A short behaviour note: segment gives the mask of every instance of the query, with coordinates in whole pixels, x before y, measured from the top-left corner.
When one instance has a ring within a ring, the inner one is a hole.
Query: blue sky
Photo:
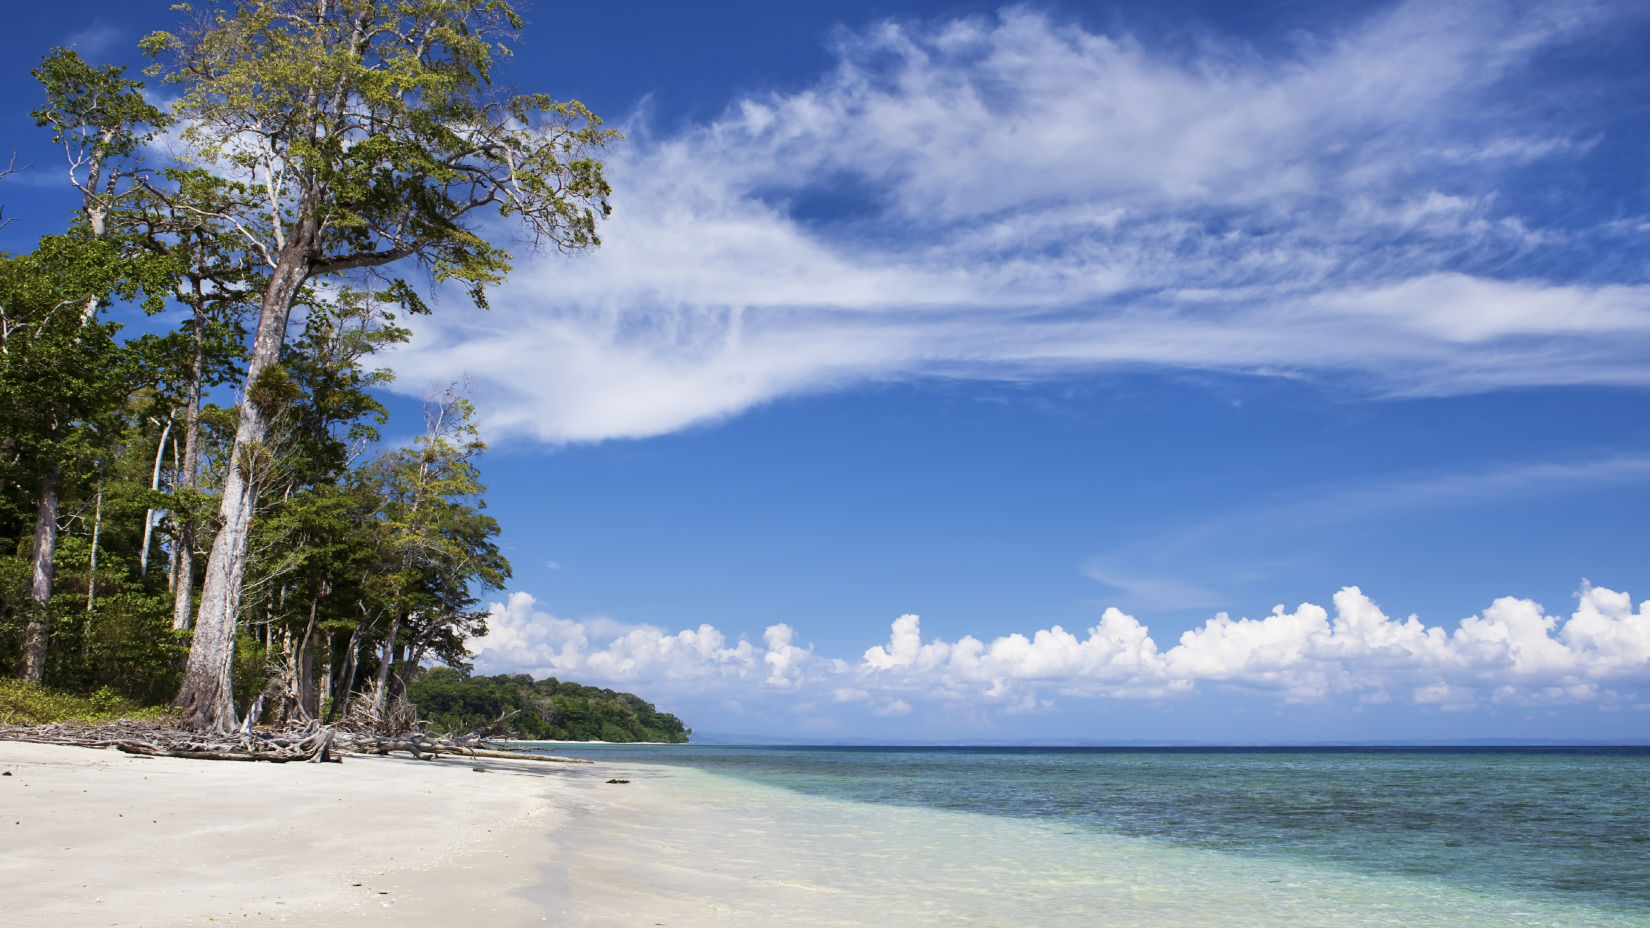
[[[618,3],[528,10],[529,25],[504,81],[585,101],[627,135],[610,157],[615,209],[601,252],[574,258],[526,255],[485,316],[448,296],[393,364],[404,428],[420,391],[468,375],[494,449],[483,466],[516,573],[477,652],[478,669],[554,675],[638,691],[706,732],[818,738],[1311,740],[1650,736],[1650,415],[1650,161],[1650,16],[1630,2],[1273,4],[715,4]],[[138,34],[171,21],[165,4],[106,4],[65,31],[61,16],[19,17],[2,79],[13,100],[35,100],[26,69],[51,45],[73,40],[90,56],[126,62]],[[10,249],[67,207],[52,155],[20,106],[4,114],[7,135],[34,169],[4,181]]]

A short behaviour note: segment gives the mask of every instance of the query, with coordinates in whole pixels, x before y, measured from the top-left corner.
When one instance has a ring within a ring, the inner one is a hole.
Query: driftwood
[[[182,757],[215,760],[287,762],[296,761],[337,762],[337,733],[332,729],[314,724],[275,731],[263,731],[246,728],[231,734],[219,734],[182,729],[154,722],[141,723],[122,721],[94,726],[73,726],[58,724],[45,726],[0,728],[0,740],[58,744],[115,749],[133,755]]]
[[[336,727],[312,721],[276,729],[256,729],[249,722],[233,733],[211,733],[178,728],[159,722],[115,722],[92,726],[55,725],[0,727],[0,741],[18,741],[116,749],[132,755],[234,761],[307,762],[339,762],[341,753],[386,755],[404,750],[423,761],[445,754],[500,759],[563,763],[585,763],[589,761],[485,747],[484,738],[504,725],[513,712],[467,734],[431,736],[425,733],[428,722],[389,724],[372,714],[352,712]],[[396,711],[389,719],[408,718]]]
[[[594,763],[590,760],[517,751],[477,748],[467,752],[469,756],[487,758],[559,763]]]
[[[384,709],[375,708],[372,703],[364,701],[352,707],[338,727],[338,742],[345,750],[382,755],[405,751],[422,760],[428,760],[445,753],[477,757],[485,737],[501,729],[516,712],[506,712],[493,722],[462,735],[452,734],[433,736],[426,733],[428,722],[415,719],[410,708],[403,702],[393,702]],[[525,757],[530,755],[493,752],[496,756]]]

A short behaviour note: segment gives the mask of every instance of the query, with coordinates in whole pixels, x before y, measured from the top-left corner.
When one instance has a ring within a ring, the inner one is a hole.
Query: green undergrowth
[[[134,720],[153,720],[166,717],[170,710],[164,706],[144,706],[121,696],[106,687],[89,694],[70,693],[12,679],[0,679],[0,725],[42,725],[54,723],[97,724],[123,719]]]

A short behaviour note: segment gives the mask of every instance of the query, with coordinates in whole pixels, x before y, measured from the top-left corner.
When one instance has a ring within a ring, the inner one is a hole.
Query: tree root
[[[211,733],[168,726],[161,723],[139,723],[122,721],[93,726],[49,725],[45,726],[0,728],[0,740],[56,744],[114,749],[134,755],[181,757],[216,760],[287,762],[337,762],[337,733],[332,729],[315,724],[275,731],[242,730],[232,733]]]
[[[53,725],[0,727],[0,740],[115,749],[132,755],[230,761],[307,762],[340,762],[343,753],[387,755],[405,750],[419,760],[430,760],[444,754],[489,758],[564,763],[589,763],[584,760],[486,748],[482,735],[502,723],[507,717],[462,736],[453,735],[429,736],[422,731],[426,723],[416,723],[411,732],[387,735],[356,725],[330,727],[313,721],[280,729],[256,729],[245,727],[233,733],[215,733],[189,730],[155,722],[115,722],[92,726]]]

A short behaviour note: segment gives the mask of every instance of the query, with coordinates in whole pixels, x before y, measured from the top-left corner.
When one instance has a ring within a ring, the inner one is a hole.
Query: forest
[[[436,667],[420,675],[409,687],[409,699],[418,708],[419,716],[441,731],[471,731],[504,717],[508,729],[527,740],[551,740],[686,743],[691,732],[675,715],[663,713],[636,695],[549,678],[536,682],[526,674],[474,677],[462,668]]]
[[[510,271],[510,255],[481,234],[483,215],[501,216],[536,247],[574,251],[596,246],[610,191],[597,156],[615,135],[582,105],[539,94],[505,95],[491,85],[491,66],[521,21],[496,0],[249,0],[226,8],[181,14],[183,22],[142,41],[154,64],[140,76],[55,48],[40,58],[35,122],[63,153],[63,217],[30,247],[0,257],[0,671],[27,684],[173,706],[179,723],[203,731],[231,731],[252,716],[275,724],[404,711],[407,686],[428,664],[463,665],[466,639],[486,630],[480,597],[510,578],[480,476],[477,413],[460,382],[427,395],[422,423],[398,423],[389,443],[382,351],[410,338],[407,317],[432,311],[432,294],[454,294],[484,310],[487,289]],[[658,722],[645,702],[633,712],[645,732]]]

